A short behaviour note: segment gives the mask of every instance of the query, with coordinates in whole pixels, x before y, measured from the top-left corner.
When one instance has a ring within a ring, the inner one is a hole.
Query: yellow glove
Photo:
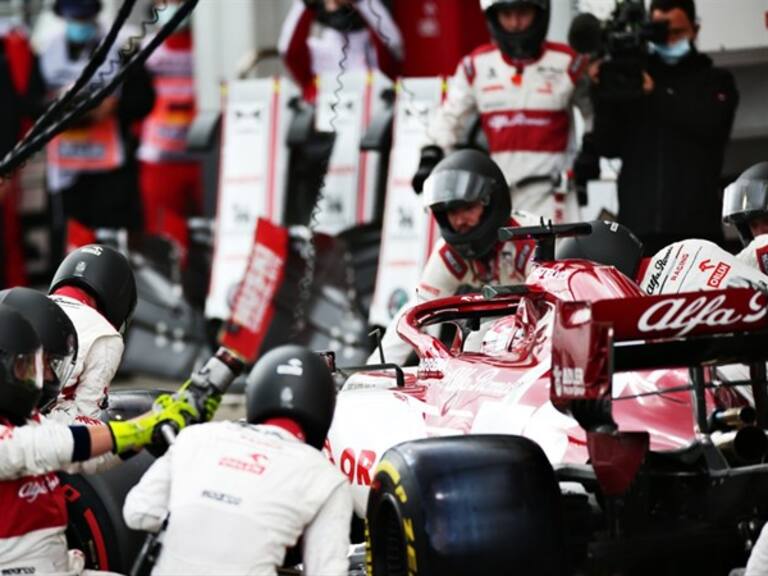
[[[192,380],[187,380],[172,397],[176,398],[185,398],[196,407],[202,416],[202,422],[208,422],[213,418],[222,400],[222,395],[212,387],[204,388],[194,385]]]
[[[130,450],[141,448],[153,441],[159,433],[161,425],[168,424],[174,427],[177,432],[200,417],[197,409],[188,399],[186,394],[175,397],[166,394],[157,398],[151,411],[143,415],[127,421],[113,421],[108,423],[114,441],[113,452],[120,454]]]

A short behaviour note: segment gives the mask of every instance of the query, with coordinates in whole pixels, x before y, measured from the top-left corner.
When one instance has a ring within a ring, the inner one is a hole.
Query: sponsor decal
[[[87,253],[97,256],[101,256],[103,249],[101,246],[95,245],[90,245],[82,248],[80,252]]]
[[[241,498],[220,492],[209,490],[203,490],[201,494],[203,498],[209,499],[225,504],[229,505],[238,506],[242,502]]]
[[[712,273],[707,281],[707,286],[713,288],[719,288],[721,284],[726,277],[728,273],[731,269],[731,266],[723,262],[719,262],[715,268],[714,272]]]
[[[25,575],[30,575],[36,573],[36,568],[32,567],[19,567],[15,568],[4,569],[0,570],[0,575],[6,576]]]
[[[18,497],[30,503],[35,502],[40,496],[52,493],[60,484],[58,477],[52,474],[50,475],[33,479],[25,483],[19,488]]]
[[[702,296],[688,302],[686,298],[672,298],[658,302],[646,310],[638,321],[638,328],[641,333],[674,330],[676,336],[683,336],[690,333],[698,326],[719,327],[724,327],[740,323],[754,323],[763,319],[766,314],[766,307],[760,302],[762,293],[755,293],[749,303],[750,314],[743,315],[738,313],[733,309],[723,307],[726,295],[719,295],[714,298]]]
[[[660,280],[669,262],[673,248],[669,247],[663,256],[654,262],[653,262],[651,270],[650,269],[651,274],[648,279],[646,287],[646,292],[649,294],[654,294],[660,287]]]
[[[585,396],[586,390],[584,380],[584,373],[582,368],[563,367],[553,366],[552,373],[555,390],[557,396]]]
[[[439,254],[448,269],[450,273],[458,279],[461,280],[468,271],[468,267],[466,263],[450,246],[446,244],[439,250]]]
[[[249,456],[250,460],[240,458],[226,457],[222,457],[218,463],[219,466],[233,469],[258,475],[260,475],[265,471],[268,460],[268,458],[265,454],[254,453]]]
[[[341,471],[349,480],[351,484],[355,484],[363,486],[371,486],[372,475],[372,470],[377,460],[377,455],[375,451],[363,449],[358,454],[353,448],[347,448],[342,451],[339,463],[339,467]]]
[[[535,118],[527,115],[522,111],[508,114],[497,114],[490,118],[487,123],[490,129],[497,132],[507,128],[511,128],[523,126],[528,126],[545,127],[551,125],[552,119],[548,117],[541,117]]]
[[[699,270],[703,272],[705,272],[716,267],[713,263],[712,265],[710,259],[704,259],[699,265]]]
[[[680,274],[684,271],[686,263],[688,262],[690,256],[686,251],[680,255],[670,278],[670,282],[675,282],[679,278]]]
[[[422,291],[428,294],[430,294],[434,297],[438,297],[440,294],[440,290],[434,287],[427,284],[420,284],[417,289],[417,294]]]
[[[286,364],[282,364],[277,367],[276,373],[280,375],[303,376],[303,364],[301,360],[297,358],[291,358]]]
[[[768,245],[760,247],[756,251],[756,257],[759,269],[763,274],[768,274]]]

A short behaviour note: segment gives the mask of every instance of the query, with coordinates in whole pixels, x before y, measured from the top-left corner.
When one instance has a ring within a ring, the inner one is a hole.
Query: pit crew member
[[[463,59],[453,77],[447,100],[431,120],[427,132],[430,143],[423,149],[420,165],[413,179],[413,187],[418,192],[432,169],[443,156],[443,152],[455,147],[469,117],[475,112],[479,112],[492,157],[499,165],[511,188],[512,204],[517,208],[557,221],[578,220],[578,204],[575,193],[554,194],[551,178],[567,169],[572,105],[576,104],[588,115],[587,83],[582,83],[583,61],[567,46],[546,41],[551,9],[549,0],[480,0],[494,43],[480,47]]]
[[[51,414],[64,413],[71,422],[76,417],[98,418],[102,409],[106,407],[109,386],[119,366],[124,348],[123,336],[137,303],[137,294],[134,276],[127,258],[117,251],[107,246],[97,245],[87,245],[69,254],[61,263],[55,274],[49,289],[50,296],[69,316],[77,331],[79,350],[76,367],[69,381],[63,385],[60,397]]]
[[[172,422],[179,430],[198,417],[199,412],[183,394],[177,399],[166,396],[159,398],[152,411],[135,419],[95,426],[70,426],[56,422],[44,421],[36,411],[43,389],[43,351],[40,340],[32,326],[21,314],[4,304],[0,304],[0,500],[3,512],[0,518],[0,574],[28,574],[79,573],[83,564],[82,554],[68,552],[65,534],[67,523],[66,500],[55,471],[77,472],[88,468],[89,459],[112,452],[118,454],[137,449],[153,441],[160,424]]]
[[[315,76],[325,73],[339,73],[341,61],[346,71],[357,70],[378,69],[394,80],[398,75],[403,56],[403,43],[400,31],[381,0],[295,0],[283,25],[278,43],[278,48],[290,73],[302,88],[305,99],[314,101],[316,94]]]
[[[768,274],[768,162],[761,162],[751,167],[741,174],[738,179],[726,188],[723,201],[723,220],[736,228],[745,247],[736,257],[742,261],[765,274]]]
[[[294,546],[303,532],[304,573],[332,576],[346,575],[352,503],[351,491],[344,477],[320,453],[333,417],[336,393],[333,379],[323,359],[303,347],[288,345],[270,351],[258,362],[248,378],[246,393],[247,422],[217,422],[184,430],[164,456],[156,461],[125,499],[124,516],[129,528],[158,532],[167,522],[158,561],[152,574],[244,574],[275,575],[282,564],[287,547]]]
[[[429,257],[412,301],[405,305],[389,324],[381,343],[386,361],[399,364],[406,362],[412,348],[398,336],[396,329],[397,323],[407,309],[418,303],[453,295],[461,288],[477,289],[486,284],[522,284],[531,270],[534,241],[498,241],[498,229],[505,226],[537,225],[541,220],[527,213],[516,212],[510,217],[511,208],[510,197],[504,176],[498,165],[487,155],[475,150],[462,150],[450,154],[436,166],[424,186],[425,202],[435,217],[442,236]],[[368,363],[378,363],[380,354],[376,351],[368,359]]]

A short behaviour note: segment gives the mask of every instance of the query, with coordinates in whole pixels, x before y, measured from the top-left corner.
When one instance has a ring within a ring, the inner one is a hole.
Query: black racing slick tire
[[[368,503],[366,533],[368,549],[368,576],[473,576],[478,574],[559,575],[564,573],[561,497],[551,466],[539,445],[522,437],[478,435],[429,439],[404,443],[388,450],[382,458],[372,485]]]

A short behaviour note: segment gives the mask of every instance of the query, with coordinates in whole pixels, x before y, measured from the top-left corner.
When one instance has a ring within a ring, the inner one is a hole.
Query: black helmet
[[[102,4],[100,0],[56,0],[54,7],[55,14],[63,18],[85,19],[92,18],[98,15],[102,8]]]
[[[97,308],[112,325],[123,334],[137,305],[137,290],[133,272],[126,257],[116,250],[107,246],[93,244],[79,248],[68,255],[58,267],[48,292],[53,293],[62,286],[72,286],[82,289],[96,300]]]
[[[336,388],[331,374],[324,360],[318,355],[303,347],[295,345],[285,345],[271,350],[258,361],[249,375],[246,388],[246,409],[247,421],[256,424],[274,417],[285,417],[295,420],[302,428],[308,444],[318,449],[322,448],[333,417],[336,397]]]
[[[460,150],[449,155],[437,165],[425,183],[425,201],[434,214],[440,228],[443,239],[463,257],[469,259],[478,259],[489,253],[498,241],[498,230],[508,222],[511,212],[510,192],[502,171],[487,154],[474,150]],[[474,229],[462,234],[455,231],[448,222],[447,212],[452,209],[473,203],[479,201],[486,205],[481,221]]]
[[[592,227],[592,233],[586,236],[579,236],[558,240],[555,254],[556,260],[577,259],[587,260],[601,264],[612,266],[631,279],[635,279],[643,253],[643,245],[629,229],[619,223],[604,221],[594,221],[590,223]]]
[[[357,10],[352,6],[347,4],[341,5],[336,10],[330,10],[326,9],[324,0],[304,0],[305,5],[309,8],[314,11],[318,22],[342,33],[358,31],[366,27],[365,21]]]
[[[44,354],[44,366],[50,367],[50,372],[45,371],[42,395],[38,407],[43,410],[56,400],[61,387],[65,385],[74,370],[77,357],[78,343],[76,330],[71,320],[62,308],[43,294],[28,288],[19,287],[0,291],[0,302],[22,314],[32,325],[40,339]]]
[[[538,57],[542,51],[542,45],[545,40],[549,26],[550,14],[550,0],[480,0],[481,7],[485,14],[491,34],[500,50],[515,60],[528,60]],[[536,19],[528,29],[518,32],[507,32],[500,24],[497,13],[500,8],[515,7],[529,4],[537,9]]]
[[[23,425],[31,415],[41,396],[43,380],[42,349],[40,341],[31,323],[24,318],[20,313],[6,305],[0,304],[0,417],[6,418],[15,425]]]
[[[738,179],[728,186],[724,193],[722,214],[724,222],[736,227],[744,244],[748,244],[753,238],[749,223],[754,218],[768,215],[768,162],[761,162],[751,167],[741,174]]]

